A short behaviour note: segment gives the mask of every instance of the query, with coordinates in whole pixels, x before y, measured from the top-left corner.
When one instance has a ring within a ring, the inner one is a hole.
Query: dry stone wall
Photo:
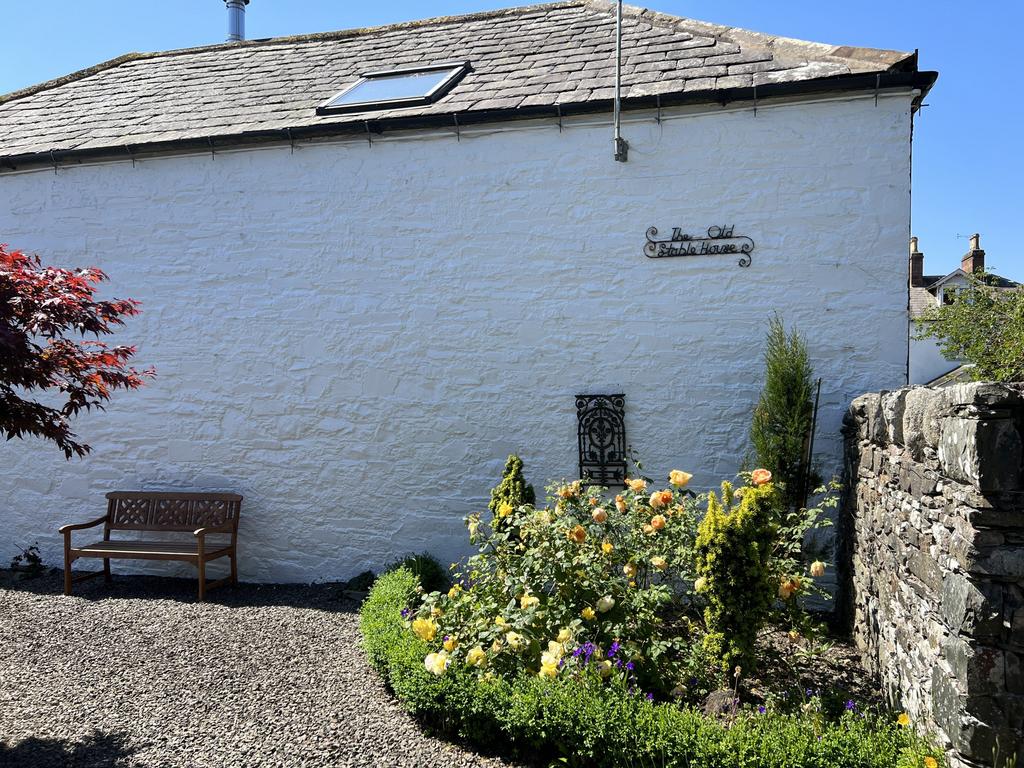
[[[905,709],[914,720],[945,737],[956,765],[1003,765],[1014,750],[1024,758],[1024,396],[1020,387],[974,382],[943,389],[916,387],[862,396],[853,401],[845,425],[847,468],[851,482],[844,517],[847,570],[845,574],[855,636],[868,669],[879,675],[891,704]]]

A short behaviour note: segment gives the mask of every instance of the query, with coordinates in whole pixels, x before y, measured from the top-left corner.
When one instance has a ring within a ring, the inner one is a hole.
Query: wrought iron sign
[[[576,400],[578,423],[579,465],[580,477],[602,486],[624,485],[626,470],[626,444],[624,418],[624,394],[611,395],[577,395]]]
[[[749,267],[752,259],[751,255],[755,244],[750,237],[734,234],[734,225],[709,227],[705,236],[691,236],[678,227],[672,229],[671,235],[667,238],[658,238],[659,230],[652,226],[647,230],[644,254],[649,258],[655,258],[731,254],[739,254],[738,266]]]

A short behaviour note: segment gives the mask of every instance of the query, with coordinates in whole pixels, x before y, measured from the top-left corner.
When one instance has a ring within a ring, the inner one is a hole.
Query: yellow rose
[[[694,592],[700,593],[705,590],[707,585],[707,581],[705,577],[698,577],[694,583]]]
[[[609,554],[614,550],[614,546],[609,540],[604,540],[601,546],[602,552],[605,554]]]
[[[586,538],[586,530],[580,525],[576,525],[575,527],[567,531],[567,538],[572,541],[581,545]]]
[[[537,514],[537,518],[538,522],[546,525],[551,523],[552,518],[550,512],[547,510],[543,510]]]
[[[927,755],[924,759],[924,768],[938,768],[938,764],[935,758]]]
[[[558,672],[558,662],[556,661],[553,663],[542,663],[538,675],[543,678],[553,678],[557,676]]]
[[[596,605],[598,612],[605,613],[611,610],[615,604],[615,600],[609,595],[605,595],[598,599]]]
[[[591,515],[593,522],[600,524],[604,523],[607,519],[607,512],[602,508],[598,507],[592,511]]]
[[[427,670],[437,676],[443,675],[449,664],[449,658],[447,652],[442,651],[440,652],[428,654],[424,660],[424,664]]]
[[[659,556],[655,556],[651,558],[651,563],[657,570],[662,571],[666,569],[668,565],[667,561],[663,557]]]
[[[443,615],[443,611],[439,606],[434,606],[431,610],[431,617],[439,617]]]
[[[495,618],[494,622],[496,626],[503,627],[507,625],[506,620],[500,615]]]
[[[578,480],[574,483],[560,487],[557,491],[558,496],[563,499],[570,499],[574,497],[578,494],[580,485]]]
[[[429,619],[417,618],[412,623],[412,630],[417,637],[427,642],[431,642],[436,635],[437,627],[433,620]]]
[[[811,564],[810,568],[810,572],[811,576],[815,577],[819,577],[823,576],[826,570],[826,564],[821,561],[816,561]]]
[[[635,578],[637,574],[637,567],[634,563],[630,562],[623,566],[623,571],[626,576],[630,579]]]
[[[547,654],[548,655],[557,660],[561,659],[564,653],[564,648],[561,642],[556,640],[548,641]]]
[[[507,502],[502,502],[498,508],[498,516],[502,518],[506,517],[512,513],[513,509],[512,505]]]
[[[644,491],[647,485],[645,480],[638,478],[636,479],[627,479],[626,484],[629,488],[631,490],[638,493]]]
[[[505,636],[505,640],[512,650],[518,650],[526,645],[526,640],[521,634],[514,632],[508,632]]]
[[[666,524],[666,519],[664,516],[659,514],[652,517],[650,524],[653,529],[657,531],[663,530]]]
[[[561,628],[557,636],[557,641],[560,643],[565,643],[572,639],[572,635],[571,631],[567,628]]]
[[[910,725],[911,721],[909,715],[905,712],[899,714],[897,719],[897,723],[901,726],[906,727]]]
[[[751,474],[751,480],[754,485],[759,486],[763,485],[771,481],[772,477],[772,473],[768,470],[763,468],[757,468]]]
[[[472,666],[479,668],[486,666],[486,654],[482,647],[478,645],[467,652],[467,663]]]
[[[612,671],[612,662],[607,659],[603,659],[598,665],[598,670],[600,675],[602,679],[607,679],[611,675]]]
[[[643,532],[648,535],[652,535],[656,532],[653,526],[649,524],[645,524],[643,527]]]
[[[692,477],[692,474],[679,470],[672,470],[669,474],[669,480],[671,484],[677,488],[681,489],[686,487]]]
[[[443,642],[443,646],[444,650],[450,653],[454,651],[458,644],[455,636],[447,636]]]
[[[620,513],[624,513],[627,507],[623,496],[617,495],[615,498],[615,505],[617,509]]]
[[[451,599],[455,599],[461,590],[461,586],[458,584],[454,584],[448,592],[448,597]]]
[[[540,602],[539,598],[535,596],[527,594],[524,594],[520,599],[520,607],[524,610],[537,606]]]
[[[588,606],[584,608],[581,612],[581,617],[585,620],[589,621],[594,619],[596,616],[594,609]]]

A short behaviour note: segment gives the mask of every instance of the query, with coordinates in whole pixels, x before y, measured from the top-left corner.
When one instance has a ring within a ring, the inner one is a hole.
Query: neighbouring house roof
[[[925,275],[922,279],[922,285],[910,285],[909,290],[909,309],[911,318],[917,318],[924,314],[926,310],[937,305],[937,289],[954,278],[959,277],[967,278],[967,273],[959,268],[946,275]],[[985,273],[985,279],[991,287],[1001,290],[1016,290],[1021,288],[1021,284],[1007,278],[991,273]]]
[[[363,29],[231,43],[156,53],[133,53],[0,98],[0,167],[16,168],[39,163],[75,162],[96,157],[294,139],[323,135],[555,115],[609,110],[613,99],[615,21],[614,4],[605,0],[568,1]],[[803,92],[916,87],[927,91],[937,74],[918,71],[916,53],[813,43],[720,26],[627,6],[624,17],[623,105],[626,109],[685,103],[765,98]],[[472,69],[449,93],[434,104],[383,111],[317,116],[316,107],[370,71],[444,61],[469,61]]]

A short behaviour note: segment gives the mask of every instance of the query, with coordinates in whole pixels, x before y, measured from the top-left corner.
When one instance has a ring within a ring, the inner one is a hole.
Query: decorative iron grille
[[[626,470],[626,442],[624,416],[624,394],[610,395],[577,395],[576,402],[578,425],[579,468],[581,478],[602,486],[624,485]]]

